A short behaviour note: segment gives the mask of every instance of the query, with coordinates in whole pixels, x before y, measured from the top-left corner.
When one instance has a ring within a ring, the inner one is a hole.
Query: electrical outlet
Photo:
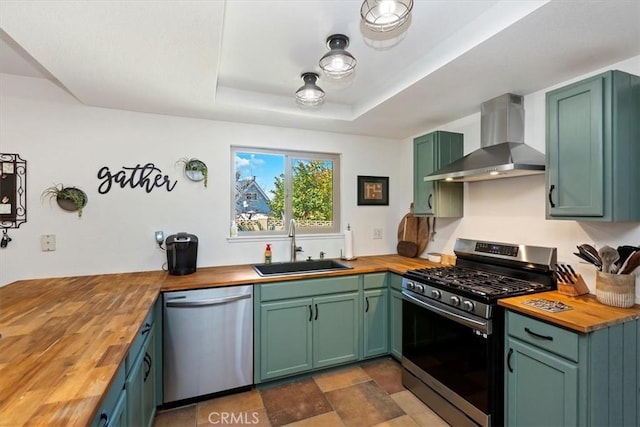
[[[56,238],[55,234],[43,234],[45,235],[41,235],[41,250],[46,252],[51,251],[55,251],[56,249]]]
[[[382,239],[383,237],[383,229],[381,228],[374,228],[373,231],[373,239]]]
[[[158,245],[162,245],[164,242],[164,232],[162,231],[156,231],[155,234],[155,240]]]

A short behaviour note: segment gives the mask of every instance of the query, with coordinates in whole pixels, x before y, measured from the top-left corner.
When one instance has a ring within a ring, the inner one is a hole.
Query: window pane
[[[235,151],[235,219],[239,232],[254,231],[269,231],[284,230],[284,190],[285,156],[281,155]]]
[[[333,224],[333,162],[321,160],[292,159],[292,204],[293,216],[297,223],[297,227],[301,229],[308,228],[331,228]]]

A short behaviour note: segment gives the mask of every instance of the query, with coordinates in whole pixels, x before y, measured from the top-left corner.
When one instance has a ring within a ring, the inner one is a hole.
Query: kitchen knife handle
[[[512,367],[511,364],[511,358],[513,353],[513,349],[511,348],[510,347],[507,357],[507,365],[509,372],[513,373],[514,372]]]
[[[552,184],[550,187],[548,195],[548,199],[551,207],[554,208],[555,208],[555,205],[552,199],[552,193],[555,188],[555,185]]]

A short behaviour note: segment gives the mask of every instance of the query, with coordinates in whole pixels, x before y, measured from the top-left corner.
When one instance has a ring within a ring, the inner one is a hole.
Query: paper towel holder
[[[347,228],[347,229],[345,233],[345,252],[350,252],[352,256],[348,257],[344,254],[342,248],[340,251],[340,259],[343,260],[352,261],[357,259],[357,257],[353,256],[353,248],[349,251],[347,247],[347,233],[351,234],[351,227],[348,223]],[[350,238],[349,242],[349,246],[350,244],[352,246],[353,242]]]

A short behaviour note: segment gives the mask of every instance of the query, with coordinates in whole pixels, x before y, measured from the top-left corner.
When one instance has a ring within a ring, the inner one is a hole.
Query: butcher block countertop
[[[164,271],[28,280],[18,281],[0,288],[0,426],[44,425],[49,426],[83,426],[90,423],[135,338],[140,327],[161,291],[241,284],[259,283],[307,278],[390,271],[401,274],[410,269],[434,265],[425,260],[404,258],[396,255],[364,257],[348,262],[354,269],[336,272],[281,276],[268,278],[258,276],[250,265],[202,268],[193,274],[185,276],[170,276]]]
[[[243,284],[255,284],[273,282],[281,282],[286,280],[307,279],[315,277],[328,277],[390,271],[399,274],[404,274],[407,270],[439,265],[420,258],[408,258],[397,255],[385,255],[361,257],[352,261],[339,260],[340,262],[353,267],[353,269],[312,273],[268,276],[264,277],[257,274],[251,265],[243,265],[200,268],[194,273],[186,276],[167,276],[162,285],[162,291],[169,291],[232,285]]]
[[[630,308],[621,308],[604,305],[597,301],[595,295],[569,296],[554,291],[542,293],[500,299],[498,303],[507,309],[531,316],[580,333],[587,333],[621,323],[640,318],[640,305],[636,304]],[[553,301],[559,301],[573,308],[570,310],[554,313],[524,304],[523,301],[541,298]]]

